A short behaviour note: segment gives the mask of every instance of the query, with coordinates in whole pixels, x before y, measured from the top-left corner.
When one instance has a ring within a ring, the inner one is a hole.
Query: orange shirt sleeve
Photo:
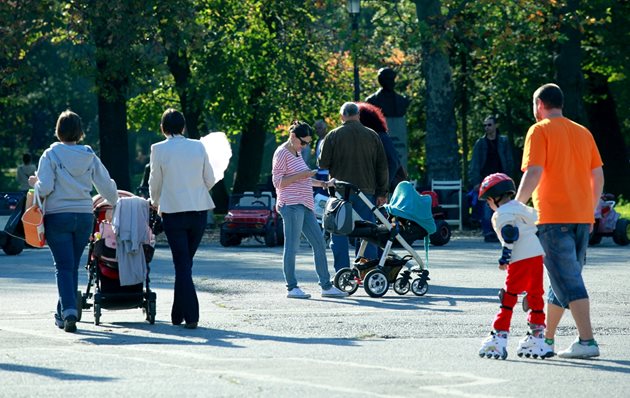
[[[529,166],[539,166],[544,167],[546,160],[546,140],[541,130],[536,128],[538,126],[534,125],[530,127],[530,128],[526,136],[521,166],[521,171],[525,172]]]

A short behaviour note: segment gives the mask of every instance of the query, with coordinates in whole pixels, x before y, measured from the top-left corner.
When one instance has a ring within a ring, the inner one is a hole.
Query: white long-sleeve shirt
[[[506,243],[502,237],[501,230],[505,225],[512,225],[519,228],[519,237],[513,244],[511,262],[515,262],[521,260],[545,254],[536,233],[537,231],[536,222],[538,218],[536,210],[515,200],[511,201],[500,206],[495,212],[492,217],[492,225],[502,245],[506,247]]]
[[[200,141],[188,139],[180,135],[169,137],[165,140],[151,146],[149,187],[151,200],[155,206],[159,206],[159,211],[165,213],[175,213],[189,211],[198,211],[209,210],[215,207],[211,197],[208,191],[215,185],[215,180],[205,147]]]

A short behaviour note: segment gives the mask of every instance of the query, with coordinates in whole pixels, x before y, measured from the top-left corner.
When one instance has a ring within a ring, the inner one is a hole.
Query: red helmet
[[[485,177],[480,186],[479,191],[479,199],[485,200],[489,197],[498,197],[510,192],[514,194],[516,191],[515,183],[509,176],[503,173],[495,173]]]

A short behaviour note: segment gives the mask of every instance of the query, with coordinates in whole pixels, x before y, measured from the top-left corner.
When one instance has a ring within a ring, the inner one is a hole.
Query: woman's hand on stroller
[[[379,207],[387,203],[387,196],[377,196],[376,199],[376,206]]]
[[[334,189],[334,185],[336,181],[337,180],[333,178],[327,181],[321,181],[322,185],[321,186],[322,188],[327,189],[330,187],[333,187]]]
[[[321,187],[327,191],[328,196],[334,196],[335,190],[335,185],[337,180],[334,178],[332,178],[327,181],[321,181]]]

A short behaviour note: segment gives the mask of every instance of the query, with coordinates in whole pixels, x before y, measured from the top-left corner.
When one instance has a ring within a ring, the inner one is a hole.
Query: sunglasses
[[[484,123],[484,125],[483,123],[484,127],[491,127],[494,125],[490,123]]]
[[[302,146],[310,146],[312,143],[312,141],[306,141],[301,139],[301,138],[296,135],[296,137],[299,141]]]

